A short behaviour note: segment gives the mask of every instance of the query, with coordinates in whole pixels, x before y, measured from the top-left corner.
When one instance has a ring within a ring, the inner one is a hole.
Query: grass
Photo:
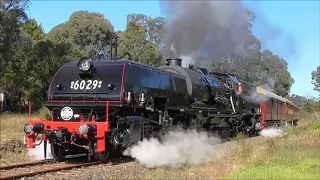
[[[317,148],[312,149],[305,147],[291,145],[287,145],[283,146],[281,150],[273,155],[259,157],[253,160],[245,167],[241,169],[234,174],[224,179],[320,179],[320,156]]]
[[[1,142],[13,139],[20,138],[20,139],[23,138],[24,134],[23,128],[25,123],[27,123],[28,119],[28,114],[14,114],[4,113],[0,115],[0,124],[1,138]]]
[[[32,160],[27,156],[26,146],[23,144],[24,130],[23,132],[24,125],[29,119],[28,114],[20,114],[2,113],[0,116],[0,157],[1,165],[3,165],[18,162],[24,162]],[[39,117],[39,113],[34,113],[36,114],[32,115],[32,119],[36,119]]]
[[[300,120],[303,122],[301,126],[288,129],[286,135],[266,140],[262,146],[258,147],[251,143],[251,148],[243,148],[239,153],[239,159],[242,156],[245,166],[226,176],[222,179],[320,179],[320,155],[319,151],[320,147],[320,120],[314,115],[310,115]],[[253,152],[260,147],[260,151]]]
[[[1,114],[0,115],[0,133],[1,131],[0,138],[1,142],[13,140],[12,139],[17,139],[23,138],[24,134],[23,127],[24,129],[24,124],[26,124],[27,123],[29,119],[29,115],[27,113],[21,114],[15,114],[6,112]],[[31,119],[35,121],[40,119],[40,114],[41,114],[43,118],[43,120],[50,120],[50,115],[49,117],[48,109],[44,107],[43,107],[37,112],[32,113],[32,115]]]

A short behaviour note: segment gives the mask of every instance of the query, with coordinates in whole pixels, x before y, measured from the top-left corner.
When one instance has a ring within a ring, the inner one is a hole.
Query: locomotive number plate
[[[85,90],[83,89],[88,90],[97,89],[98,87],[98,89],[102,87],[102,81],[96,80],[78,80],[74,81],[71,81],[70,86],[71,89],[76,90],[80,89],[81,90]]]

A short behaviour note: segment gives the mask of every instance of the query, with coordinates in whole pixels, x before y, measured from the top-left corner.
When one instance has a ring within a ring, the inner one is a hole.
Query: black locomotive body
[[[89,159],[94,158],[104,161],[112,154],[117,154],[133,144],[145,138],[159,136],[175,127],[190,128],[199,130],[218,131],[220,135],[234,136],[240,131],[253,136],[258,130],[255,125],[258,120],[251,114],[243,112],[239,95],[233,87],[229,87],[219,76],[210,75],[206,69],[191,67],[185,68],[181,67],[181,59],[168,59],[167,63],[157,68],[127,60],[106,60],[92,61],[88,59],[83,59],[78,62],[70,62],[62,66],[54,76],[48,90],[48,100],[46,105],[52,113],[52,120],[48,122],[38,121],[31,121],[25,127],[25,131],[30,141],[29,148],[34,147],[34,133],[45,133],[44,141],[51,143],[51,152],[56,159],[63,160],[65,156],[83,152],[87,153]]]
[[[190,98],[190,104],[191,108],[204,108],[210,111],[214,111],[222,113],[228,114],[232,113],[232,105],[230,101],[230,97],[231,93],[230,91],[221,81],[214,77],[209,75],[206,69],[203,68],[201,69],[190,66],[187,68],[183,68],[181,65],[181,59],[167,59],[167,64],[163,65],[157,68],[186,77],[186,82],[187,86],[188,94]]]
[[[105,110],[105,103],[109,101],[109,107],[117,108],[120,107],[132,107],[141,108],[157,106],[157,102],[163,99],[168,99],[165,103],[167,108],[189,107],[189,99],[185,81],[185,77],[179,75],[166,72],[153,67],[130,61],[124,60],[118,61],[92,61],[92,67],[90,71],[84,73],[79,70],[76,62],[70,62],[61,67],[57,72],[53,79],[48,91],[48,100],[47,106],[53,110],[57,108],[57,113],[67,104],[81,109],[81,114],[85,113],[89,109]],[[58,115],[57,118],[62,119]],[[158,109],[161,109],[160,104]]]
[[[235,107],[237,112],[240,113],[247,113],[253,111],[259,111],[260,106],[259,101],[259,96],[256,91],[256,86],[255,86],[232,74],[228,74],[213,72],[211,72],[211,74],[221,80],[228,88],[236,93],[236,102]]]

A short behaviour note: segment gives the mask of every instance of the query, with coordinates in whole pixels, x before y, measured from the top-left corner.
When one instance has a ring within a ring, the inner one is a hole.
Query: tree
[[[44,39],[46,35],[45,34],[41,25],[38,25],[38,24],[35,19],[28,19],[22,26],[23,28],[26,32],[27,33],[31,36],[31,38],[34,42]]]
[[[77,11],[72,14],[67,22],[59,25],[53,28],[48,34],[48,38],[53,41],[58,42],[68,42],[73,44],[75,54],[78,54],[79,58],[81,56],[93,57],[96,54],[101,50],[109,51],[108,47],[110,38],[115,35],[113,26],[109,20],[105,18],[103,14],[97,13],[90,13],[87,11]]]
[[[301,96],[293,94],[287,98],[296,105],[297,105],[300,111],[309,112],[307,113],[314,112],[318,112],[320,109],[320,101],[319,97],[318,99],[313,97],[309,94],[304,95],[306,96]]]
[[[311,76],[312,74],[312,82],[311,82],[314,86],[314,88],[312,88],[320,93],[320,65],[318,66],[317,67],[316,71],[312,71]]]
[[[55,43],[46,39],[46,36],[41,26],[33,19],[28,19],[24,11],[26,9],[28,1],[17,1],[6,1],[2,4],[0,13],[2,18],[0,30],[2,34],[0,40],[1,71],[0,82],[2,88],[11,98],[11,110],[20,112],[23,111],[26,104],[29,100],[33,100],[36,109],[41,107],[41,105],[45,102],[46,92],[51,79],[47,77],[52,77],[59,67],[70,59],[70,45],[63,43]]]
[[[118,32],[119,40],[119,58],[122,59],[127,59],[135,61],[142,63],[151,65],[155,66],[159,65],[161,56],[157,50],[157,46],[150,41],[146,39],[146,36],[145,31],[143,26],[134,21],[131,21],[127,23],[126,31],[122,32]]]
[[[0,83],[5,92],[11,96],[13,104],[13,109],[19,109],[23,103],[23,98],[27,90],[28,89],[24,88],[26,78],[25,75],[26,71],[25,70],[26,65],[25,58],[32,41],[28,36],[26,32],[21,28],[27,19],[25,11],[29,4],[29,0],[20,0],[12,1],[6,0],[1,2],[0,13],[1,20],[0,23],[0,65]]]
[[[160,50],[164,47],[163,35],[164,31],[164,20],[166,20],[162,17],[160,17],[152,18],[143,14],[136,14],[135,13],[127,15],[127,23],[131,22],[135,22],[139,24],[144,27],[146,34],[146,39],[154,43],[158,46]]]
[[[289,94],[290,90],[291,87],[294,82],[294,79],[293,79],[288,71],[287,62],[283,59],[278,56],[273,54],[270,50],[266,50],[262,52],[262,54],[261,61],[262,59],[261,71],[265,73],[265,75],[262,81],[262,83],[266,83],[268,82],[269,89],[275,93],[281,96],[285,96]]]
[[[52,79],[47,77],[53,77],[57,70],[64,64],[70,60],[70,54],[71,56],[72,47],[70,43],[56,43],[51,41],[47,39],[43,39],[34,44],[31,50],[28,54],[28,69],[30,70],[28,74],[27,86],[30,92],[27,94],[27,98],[33,102],[35,109],[40,108],[47,99],[47,91]]]
[[[4,73],[7,69],[7,65],[5,65],[11,61],[11,57],[14,53],[15,55],[15,50],[18,46],[17,42],[20,38],[20,32],[21,32],[20,28],[21,24],[23,24],[27,18],[27,14],[23,11],[28,7],[29,3],[29,0],[17,0],[13,1],[9,0],[3,0],[0,4],[0,35],[1,33],[0,40],[0,78],[2,78]]]

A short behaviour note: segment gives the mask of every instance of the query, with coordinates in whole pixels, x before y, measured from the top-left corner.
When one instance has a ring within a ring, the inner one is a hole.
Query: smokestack
[[[182,60],[181,58],[168,58],[166,59],[167,61],[167,65],[171,65],[171,64],[179,66],[181,66],[182,62],[181,64]]]

